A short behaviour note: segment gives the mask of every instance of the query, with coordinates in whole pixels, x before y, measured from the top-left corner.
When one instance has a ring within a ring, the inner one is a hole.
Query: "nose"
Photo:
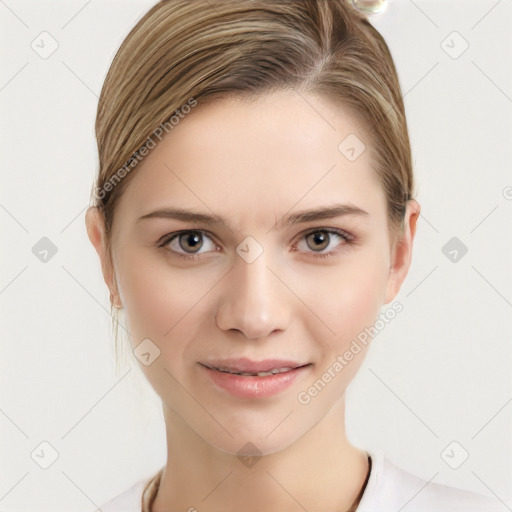
[[[266,252],[264,251],[255,261],[248,263],[243,258],[236,256],[233,268],[229,274],[229,279],[225,280],[221,296],[221,301],[216,316],[216,323],[219,329],[226,331],[240,331],[247,339],[259,339],[267,337],[273,332],[285,330],[289,324],[291,312],[291,301],[290,292],[276,275],[275,270],[271,270],[267,266]]]

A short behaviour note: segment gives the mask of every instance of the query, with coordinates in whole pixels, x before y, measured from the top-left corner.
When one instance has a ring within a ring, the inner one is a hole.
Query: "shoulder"
[[[405,509],[409,512],[479,512],[503,512],[508,509],[505,504],[496,498],[491,498],[472,492],[425,480],[393,464],[381,451],[370,452],[372,459],[372,469],[368,483],[358,508],[356,512],[388,512]]]
[[[147,480],[140,480],[123,493],[117,496],[99,508],[97,512],[141,512],[142,497],[143,491],[147,483]]]

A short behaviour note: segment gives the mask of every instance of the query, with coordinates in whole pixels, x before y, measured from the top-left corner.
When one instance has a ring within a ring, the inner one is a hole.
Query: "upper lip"
[[[268,359],[260,361],[254,361],[247,358],[232,359],[218,359],[199,363],[210,368],[217,369],[221,368],[233,371],[247,373],[256,373],[269,371],[273,369],[289,368],[294,369],[310,363],[301,363],[293,360],[277,359]]]

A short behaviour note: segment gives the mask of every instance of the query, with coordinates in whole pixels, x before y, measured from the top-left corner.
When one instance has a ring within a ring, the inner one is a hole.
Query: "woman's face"
[[[228,98],[211,105],[198,106],[140,163],[116,208],[113,230],[113,264],[119,297],[124,307],[133,349],[146,339],[140,366],[176,424],[186,425],[211,445],[234,454],[250,441],[262,454],[284,449],[305,434],[336,406],[364,359],[367,346],[353,341],[374,323],[383,304],[393,300],[407,271],[415,219],[397,254],[391,248],[383,189],[370,164],[370,142],[355,117],[315,96],[285,92],[259,97],[251,103]],[[275,376],[256,376],[255,371],[292,368]],[[244,371],[253,375],[232,375],[207,367]],[[113,284],[107,271],[106,283]]]

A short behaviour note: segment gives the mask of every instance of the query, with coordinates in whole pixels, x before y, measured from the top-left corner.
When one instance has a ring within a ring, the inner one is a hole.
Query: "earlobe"
[[[89,207],[86,213],[85,219],[87,232],[88,236],[100,259],[103,277],[110,291],[110,299],[112,304],[117,307],[123,307],[116,304],[119,303],[117,287],[115,281],[113,266],[110,253],[107,249],[104,218],[100,210],[96,207]]]
[[[417,220],[420,214],[421,208],[418,202],[412,199],[408,201],[404,217],[403,230],[396,240],[391,255],[390,268],[385,299],[384,303],[387,304],[393,300],[397,295],[406,277],[411,264],[413,243],[416,231]]]

